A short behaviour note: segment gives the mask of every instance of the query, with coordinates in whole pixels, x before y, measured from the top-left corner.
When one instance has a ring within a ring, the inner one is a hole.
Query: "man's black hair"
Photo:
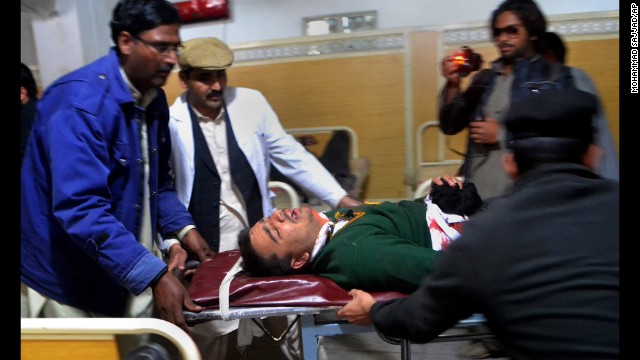
[[[532,41],[537,51],[539,40],[546,31],[547,25],[546,19],[535,2],[532,0],[507,0],[503,2],[493,11],[490,24],[490,30],[493,31],[496,26],[497,17],[504,12],[509,11],[515,13],[522,22],[526,29],[530,37],[536,36],[537,40]]]
[[[252,245],[250,236],[249,229],[243,229],[238,235],[238,241],[239,249],[243,262],[243,268],[252,276],[259,277],[288,275],[302,272],[302,270],[296,270],[291,268],[291,256],[286,256],[279,259],[275,254],[268,258],[261,257]]]
[[[119,34],[124,31],[136,36],[142,32],[152,29],[162,25],[181,24],[181,20],[179,12],[175,6],[170,2],[165,0],[120,0],[113,11],[112,18],[110,24],[112,41],[117,45]]]
[[[505,117],[505,126],[506,130],[505,145],[508,150],[512,151],[520,173],[524,173],[540,165],[552,163],[571,163],[582,164],[584,155],[596,136],[596,131],[593,125],[593,117],[597,110],[597,97],[590,93],[576,89],[552,89],[542,91],[526,98],[519,103],[517,107],[511,107]]]
[[[558,62],[564,64],[566,57],[566,48],[562,39],[557,33],[553,32],[545,32],[539,42],[540,48],[539,52],[542,54],[552,54],[556,57]]]
[[[524,173],[537,167],[544,164],[559,163],[567,163],[582,164],[584,155],[588,148],[590,143],[584,140],[564,138],[533,138],[520,140],[510,148],[514,155],[514,159],[518,166],[518,172]]]
[[[482,208],[483,202],[474,184],[466,182],[463,185],[462,189],[457,186],[451,186],[444,181],[442,185],[432,183],[429,195],[431,202],[437,205],[444,213],[461,215],[462,216],[471,216]]]
[[[38,95],[37,85],[35,79],[31,70],[28,66],[21,62],[20,69],[20,86],[26,88],[29,99],[36,99]]]

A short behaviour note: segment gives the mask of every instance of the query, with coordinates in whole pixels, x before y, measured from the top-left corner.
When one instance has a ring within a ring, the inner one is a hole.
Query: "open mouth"
[[[284,209],[283,212],[284,216],[291,219],[292,220],[298,220],[300,216],[300,210],[298,209],[294,209],[290,210],[288,209]]]

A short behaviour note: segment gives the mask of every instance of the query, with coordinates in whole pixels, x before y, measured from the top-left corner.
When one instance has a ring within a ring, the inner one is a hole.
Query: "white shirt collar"
[[[225,110],[222,106],[218,115],[215,119],[213,119],[209,117],[204,115],[198,111],[195,107],[191,106],[192,109],[196,115],[197,116],[198,116],[199,121],[215,121],[219,119],[223,119],[224,113],[225,115]]]
[[[310,260],[313,260],[316,255],[320,250],[326,243],[332,231],[334,224],[324,213],[318,213],[321,217],[327,220],[327,221],[321,228],[315,241]]]

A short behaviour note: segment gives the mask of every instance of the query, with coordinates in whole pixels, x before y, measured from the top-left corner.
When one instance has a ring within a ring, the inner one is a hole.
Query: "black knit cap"
[[[594,134],[593,117],[597,109],[597,97],[590,93],[575,89],[550,89],[531,94],[520,102],[512,104],[505,118],[506,134],[506,148],[513,148],[520,140],[536,138],[577,140],[588,144],[593,142]]]

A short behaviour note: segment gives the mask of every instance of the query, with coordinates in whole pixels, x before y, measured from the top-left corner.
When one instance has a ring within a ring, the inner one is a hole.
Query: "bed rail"
[[[55,338],[61,340],[82,341],[92,337],[121,334],[155,334],[163,336],[172,342],[177,348],[183,360],[201,360],[201,356],[196,345],[188,334],[172,323],[154,318],[21,318],[21,340],[34,340]]]
[[[356,132],[351,128],[347,126],[325,126],[321,127],[313,127],[295,128],[291,128],[285,129],[286,132],[293,135],[296,134],[312,134],[331,133],[335,131],[342,130],[346,131],[349,135],[350,139],[350,152],[351,152],[350,156],[352,160],[357,160],[359,157],[359,147],[358,138]]]

